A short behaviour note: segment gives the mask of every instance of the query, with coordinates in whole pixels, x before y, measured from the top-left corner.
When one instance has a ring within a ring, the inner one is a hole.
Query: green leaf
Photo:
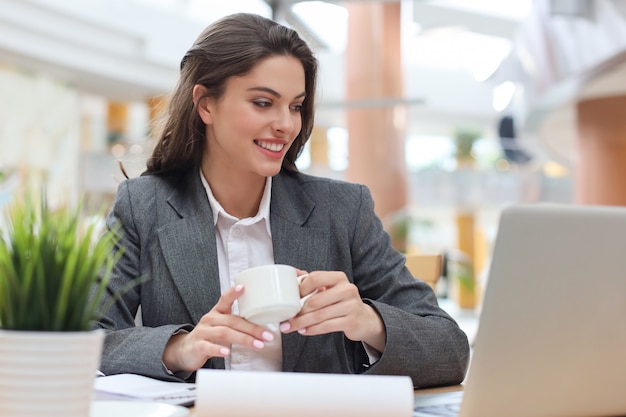
[[[116,231],[106,230],[99,236],[94,224],[86,224],[80,216],[81,206],[74,210],[68,206],[54,211],[47,204],[45,191],[36,196],[27,192],[22,200],[12,202],[4,214],[6,227],[0,230],[0,328],[18,330],[73,331],[89,330],[92,322],[96,317],[106,295],[106,290],[113,267],[122,254],[117,247],[119,236]]]

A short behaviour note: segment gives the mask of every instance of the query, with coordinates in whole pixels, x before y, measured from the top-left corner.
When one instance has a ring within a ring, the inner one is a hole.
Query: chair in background
[[[413,276],[429,284],[434,291],[435,291],[437,283],[441,277],[443,265],[443,256],[440,254],[406,254],[406,261],[405,265]]]

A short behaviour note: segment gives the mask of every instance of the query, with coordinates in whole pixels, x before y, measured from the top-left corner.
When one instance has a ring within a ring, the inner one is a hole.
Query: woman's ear
[[[197,83],[193,88],[193,101],[195,105],[199,115],[203,122],[208,125],[212,123],[212,117],[211,112],[209,107],[210,99],[206,94],[207,92],[207,88]]]

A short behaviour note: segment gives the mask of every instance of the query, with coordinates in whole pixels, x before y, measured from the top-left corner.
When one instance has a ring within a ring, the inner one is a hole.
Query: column
[[[578,158],[576,170],[576,202],[582,204],[626,206],[626,188],[623,183],[626,178],[626,95],[594,98],[581,100],[577,105],[578,151]]]
[[[327,170],[329,166],[329,149],[326,129],[316,126],[315,125],[309,139],[311,163],[311,168],[314,170]]]
[[[107,138],[109,145],[111,145],[122,140],[127,131],[129,112],[127,103],[110,101],[108,104],[107,123]]]
[[[468,257],[465,259],[458,259],[454,269],[454,276],[449,276],[450,290],[450,296],[457,304],[460,308],[467,309],[473,309],[477,305],[475,260],[476,256],[475,243],[475,219],[473,210],[458,211],[456,216],[457,234],[457,246],[461,253]]]
[[[406,112],[404,105],[395,105],[392,100],[403,97],[400,30],[400,2],[347,2],[346,6],[349,12],[348,43],[346,54],[346,98],[349,103],[346,109],[347,124],[349,133],[349,166],[345,175],[348,181],[363,183],[370,188],[376,205],[376,212],[383,219],[407,205],[407,176],[404,155],[404,143]]]

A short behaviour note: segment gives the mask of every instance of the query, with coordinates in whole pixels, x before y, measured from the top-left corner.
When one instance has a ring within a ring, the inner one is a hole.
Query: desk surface
[[[463,389],[463,385],[454,385],[452,386],[435,388],[423,389],[419,389],[414,391],[415,394],[432,394],[449,392],[453,392],[462,391]]]

